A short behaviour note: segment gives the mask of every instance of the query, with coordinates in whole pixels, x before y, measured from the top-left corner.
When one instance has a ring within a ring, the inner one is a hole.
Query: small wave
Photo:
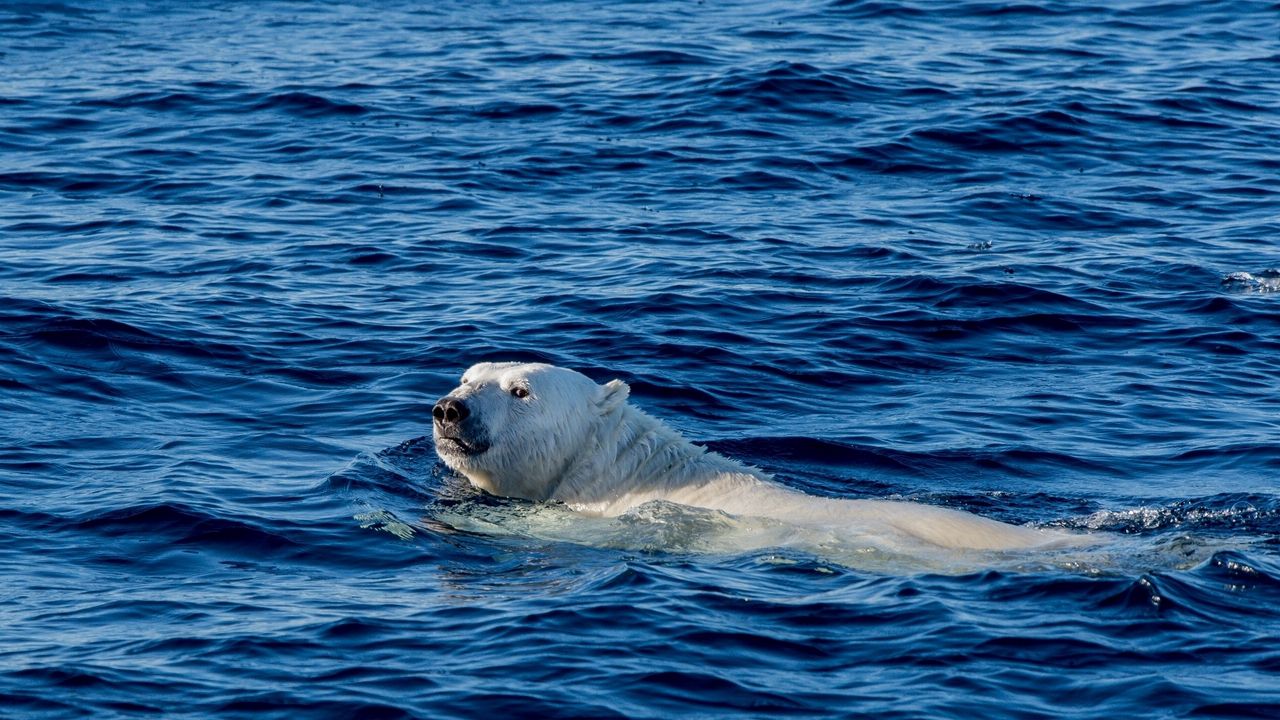
[[[804,189],[810,187],[808,183],[788,175],[784,175],[758,170],[752,170],[730,176],[719,178],[718,182],[725,185],[748,191],[772,191]]]
[[[321,96],[299,91],[293,91],[274,94],[261,98],[251,107],[255,110],[277,110],[291,114],[307,117],[320,117],[329,115],[348,116],[358,116],[369,112],[369,108],[358,104],[335,101]]]
[[[0,190],[25,191],[48,189],[66,193],[81,193],[102,192],[133,187],[137,182],[137,177],[123,174],[83,171],[74,173],[27,171],[0,173]],[[65,226],[41,222],[25,222],[12,225],[5,229],[12,231],[43,232],[64,230]]]
[[[713,79],[707,84],[714,97],[726,102],[725,110],[768,113],[783,111],[811,117],[834,118],[845,114],[850,103],[867,102],[884,94],[883,88],[856,80],[843,73],[822,69],[806,63],[783,62],[774,64],[765,69],[751,68],[736,69]]]
[[[87,132],[99,125],[98,120],[77,116],[34,116],[27,119],[29,129],[36,132],[57,134],[67,132]]]
[[[1280,564],[1259,555],[1249,555],[1233,551],[1224,551],[1214,555],[1201,571],[1202,575],[1226,581],[1228,590],[1248,589],[1266,585],[1273,593],[1280,592]],[[1280,607],[1272,605],[1273,609],[1280,611]]]
[[[560,106],[548,103],[524,103],[505,101],[500,101],[481,106],[472,110],[472,114],[478,117],[491,120],[522,119],[527,119],[559,113],[564,110]]]
[[[81,101],[78,105],[88,107],[96,107],[116,109],[125,109],[134,108],[158,111],[187,111],[194,107],[208,104],[210,100],[207,95],[182,92],[156,91],[145,91],[143,92],[134,92],[112,98],[98,98]]]
[[[598,53],[590,56],[592,60],[629,64],[648,65],[658,67],[664,67],[698,65],[706,65],[711,63],[710,59],[694,54],[666,49],[660,50],[648,49],[650,50],[633,50],[621,52],[605,53]]]
[[[1112,581],[1115,590],[1096,604],[1100,608],[1166,616],[1182,616],[1216,624],[1228,618],[1248,618],[1247,622],[1256,622],[1262,618],[1274,619],[1280,617],[1277,605],[1280,600],[1280,568],[1259,556],[1230,550],[1215,552],[1187,572],[1155,571],[1144,573],[1135,580],[1119,579]]]
[[[909,3],[874,0],[834,0],[830,6],[833,10],[837,10],[842,16],[867,20],[887,18],[913,18],[920,17],[930,14],[925,9]]]
[[[914,472],[921,466],[911,454],[892,450],[831,440],[799,436],[783,436],[719,441],[709,444],[713,449],[731,457],[745,457],[757,462],[767,461],[780,466],[790,466],[795,463],[833,468],[864,469],[875,469],[906,473]]]
[[[174,338],[152,332],[137,325],[102,317],[76,317],[57,309],[47,308],[36,313],[0,314],[0,328],[10,337],[29,338],[58,348],[82,351],[114,353],[118,349],[129,349],[153,353],[160,352],[195,358],[211,358],[242,363],[251,357],[235,345],[209,340],[198,341]]]
[[[139,537],[169,536],[175,544],[215,545],[240,549],[250,554],[271,553],[292,549],[302,549],[300,543],[255,521],[226,517],[189,506],[173,503],[120,508],[92,514],[69,523],[67,529],[93,532],[108,537],[132,536]]]

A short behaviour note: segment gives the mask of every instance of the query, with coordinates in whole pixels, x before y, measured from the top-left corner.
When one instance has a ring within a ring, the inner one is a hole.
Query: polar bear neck
[[[659,420],[624,402],[602,415],[594,434],[565,469],[549,498],[580,506],[611,504],[630,496],[637,501],[663,498],[676,491],[703,484],[726,475],[735,475],[756,480],[766,480],[766,476],[754,469],[693,444]]]

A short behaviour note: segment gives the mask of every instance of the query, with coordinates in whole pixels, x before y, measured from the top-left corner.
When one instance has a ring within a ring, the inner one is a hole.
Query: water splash
[[[1235,272],[1229,273],[1223,277],[1222,282],[1224,289],[1239,292],[1266,293],[1280,291],[1280,270],[1274,269],[1268,269],[1257,273],[1243,272]]]

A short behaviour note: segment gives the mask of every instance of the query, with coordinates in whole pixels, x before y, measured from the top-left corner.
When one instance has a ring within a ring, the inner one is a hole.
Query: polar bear
[[[1078,536],[1063,532],[1011,525],[961,511],[907,502],[814,497],[783,486],[762,472],[691,443],[661,422],[627,403],[629,387],[617,379],[600,385],[576,371],[539,363],[477,363],[462,375],[461,385],[433,405],[433,438],[440,459],[474,486],[493,495],[563,503],[576,512],[597,516],[616,516],[650,501],[665,501],[742,516],[763,517],[801,525],[846,526],[894,545],[920,543],[943,548],[982,550],[1013,550],[1069,546]]]

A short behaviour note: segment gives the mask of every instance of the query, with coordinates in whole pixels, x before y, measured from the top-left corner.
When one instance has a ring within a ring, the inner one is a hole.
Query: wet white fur
[[[613,517],[648,501],[662,500],[739,515],[765,517],[803,525],[839,526],[888,543],[921,542],[948,548],[1007,550],[1070,544],[1076,537],[1062,532],[1010,525],[964,512],[907,502],[821,498],[800,493],[772,481],[769,475],[691,443],[665,424],[626,403],[629,387],[617,379],[600,386],[578,372],[543,364],[483,363],[471,367],[451,396],[465,403],[471,414],[472,440],[488,442],[489,450],[474,456],[459,452],[441,438],[440,424],[435,425],[436,448],[444,462],[480,489],[496,495],[540,501],[561,501],[580,513]],[[521,399],[510,392],[517,386],[529,392]]]

